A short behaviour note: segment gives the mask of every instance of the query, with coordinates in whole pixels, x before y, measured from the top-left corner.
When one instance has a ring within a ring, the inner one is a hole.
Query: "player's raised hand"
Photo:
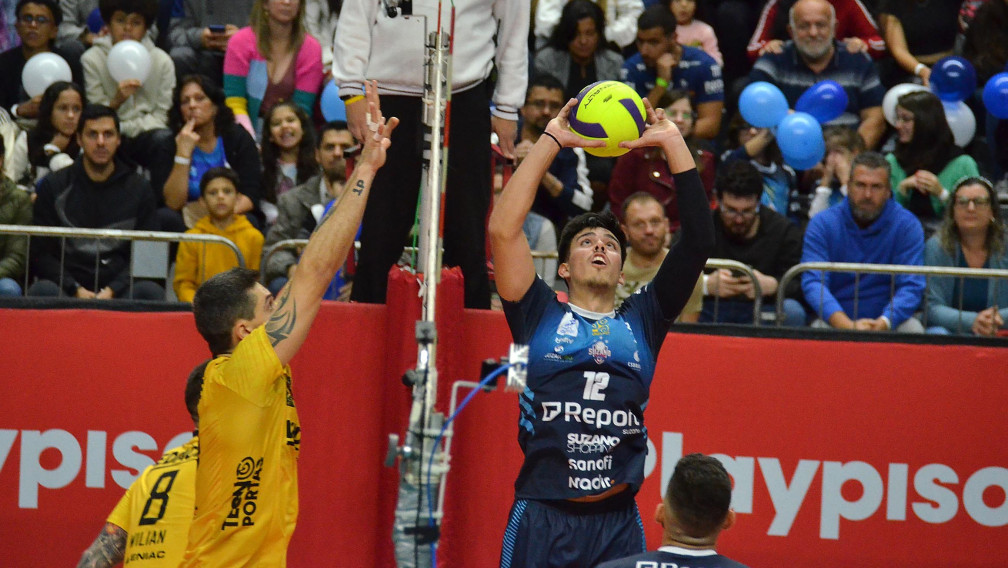
[[[577,98],[571,98],[560,111],[557,116],[548,123],[545,130],[546,134],[550,135],[563,147],[603,147],[607,144],[605,140],[597,139],[592,140],[584,138],[578,135],[570,129],[569,116],[578,103]]]
[[[654,109],[646,97],[643,101],[645,108],[647,125],[642,135],[636,140],[623,141],[619,143],[619,147],[631,149],[652,146],[661,146],[666,143],[672,138],[682,138],[681,133],[673,122],[666,117],[663,109]]]
[[[363,140],[364,146],[360,158],[362,162],[369,163],[376,167],[380,167],[384,164],[387,150],[391,144],[391,134],[400,121],[395,117],[385,118],[381,112],[376,81],[365,81],[364,85],[368,114],[366,124],[366,130]]]

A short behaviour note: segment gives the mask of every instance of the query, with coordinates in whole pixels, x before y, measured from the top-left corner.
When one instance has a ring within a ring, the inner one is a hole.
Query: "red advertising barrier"
[[[1008,351],[991,347],[814,341],[671,333],[662,349],[645,421],[653,448],[638,501],[651,547],[657,546],[661,532],[652,519],[662,483],[681,454],[697,451],[719,455],[735,480],[734,507],[739,514],[736,526],[722,535],[719,550],[752,566],[1004,566],[1008,539],[1008,447],[1003,440],[1008,424],[1002,404],[1008,397]],[[73,566],[133,476],[190,427],[182,396],[185,377],[208,354],[189,313],[126,313],[80,310],[0,310],[0,372],[4,394],[0,399],[0,566]],[[289,553],[289,566],[393,566],[390,539],[397,473],[382,466],[388,433],[402,431],[409,395],[399,377],[414,362],[413,322],[417,313],[408,301],[404,307],[325,304],[304,347],[294,361],[294,391],[304,432],[300,466],[301,514]],[[439,561],[441,567],[495,567],[519,462],[516,395],[498,391],[478,394],[456,424]],[[455,380],[477,380],[480,360],[505,354],[510,338],[501,313],[457,309],[448,325],[439,325],[442,401]]]

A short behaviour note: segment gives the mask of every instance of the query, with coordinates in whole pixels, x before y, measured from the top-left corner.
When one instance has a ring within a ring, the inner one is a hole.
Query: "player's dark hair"
[[[642,12],[638,19],[638,30],[646,30],[661,27],[666,36],[675,36],[677,23],[675,17],[669,9],[667,5],[656,4],[649,7]]]
[[[230,181],[237,193],[240,182],[239,177],[235,171],[227,167],[215,167],[206,171],[200,181],[199,188],[201,197],[205,196],[206,189],[210,182],[218,178],[225,178]]]
[[[763,184],[763,177],[751,162],[747,160],[734,160],[722,165],[717,175],[715,185],[716,193],[719,199],[726,193],[739,197],[754,197],[759,201],[762,197],[764,189]]]
[[[722,464],[717,459],[698,453],[693,453],[681,458],[677,464],[668,484],[665,495],[666,506],[670,507],[683,532],[690,537],[699,538],[706,537],[719,530],[730,509],[732,490],[731,478]]]
[[[113,118],[116,131],[118,134],[120,131],[120,122],[116,111],[107,106],[98,104],[86,104],[81,113],[77,128],[77,134],[82,134],[87,122],[105,117],[109,117]]]
[[[561,233],[558,245],[559,260],[560,264],[568,261],[571,243],[576,235],[586,228],[598,227],[610,231],[616,238],[620,246],[621,263],[626,257],[626,238],[619,221],[614,214],[609,211],[604,211],[599,213],[591,212],[582,214],[568,221]]]
[[[140,15],[143,19],[145,24],[145,28],[149,30],[153,24],[157,16],[158,10],[158,0],[99,0],[99,12],[105,24],[109,25],[114,12],[121,11],[128,15],[135,13]]]
[[[232,329],[237,319],[254,319],[256,302],[251,290],[257,284],[259,273],[254,270],[243,268],[234,268],[210,278],[197,289],[193,301],[193,312],[197,329],[206,341],[213,357],[228,352],[231,348]]]
[[[22,9],[25,5],[30,3],[39,5],[48,8],[51,13],[53,25],[57,27],[61,24],[63,17],[62,10],[56,0],[19,0],[16,5],[14,13],[16,17],[20,17]],[[54,40],[49,42],[52,44]]]
[[[195,367],[188,376],[185,389],[185,401],[186,405],[194,424],[198,427],[199,422],[198,417],[198,406],[201,396],[205,370],[208,364],[213,359],[208,359]]]

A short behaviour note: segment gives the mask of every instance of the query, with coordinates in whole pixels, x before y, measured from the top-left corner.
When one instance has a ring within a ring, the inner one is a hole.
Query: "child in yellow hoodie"
[[[245,268],[259,270],[264,240],[263,234],[251,224],[244,215],[235,214],[235,206],[238,195],[237,189],[239,182],[237,174],[229,168],[217,167],[207,171],[200,181],[200,200],[209,213],[200,219],[186,234],[206,234],[223,236],[237,245],[245,260]],[[174,290],[180,302],[191,302],[198,287],[212,276],[238,266],[236,256],[230,248],[220,244],[197,242],[180,242],[177,252],[174,285]]]

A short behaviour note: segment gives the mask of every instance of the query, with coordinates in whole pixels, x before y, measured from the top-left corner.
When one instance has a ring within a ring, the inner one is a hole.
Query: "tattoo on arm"
[[[104,527],[95,540],[83,554],[77,568],[110,568],[122,562],[126,543],[127,535],[126,531],[111,523],[106,523]]]
[[[289,286],[284,289],[279,299],[279,302],[265,328],[266,334],[270,339],[271,345],[275,347],[279,342],[287,338],[293,330],[297,315],[296,312],[296,301],[292,298]]]
[[[362,180],[357,180],[357,181],[352,191],[357,195],[360,196],[365,188],[365,182]]]

